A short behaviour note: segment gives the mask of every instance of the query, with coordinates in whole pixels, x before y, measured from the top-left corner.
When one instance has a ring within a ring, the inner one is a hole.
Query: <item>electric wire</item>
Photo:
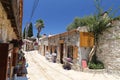
[[[29,21],[31,21],[32,18],[37,7],[39,3],[39,0],[35,0],[33,5],[32,10]]]
[[[29,28],[29,25],[33,16],[36,9],[39,3],[39,0],[35,0],[33,4],[32,11],[31,12],[29,21],[26,23],[25,30],[25,37],[26,35],[25,39],[27,37],[27,33]]]

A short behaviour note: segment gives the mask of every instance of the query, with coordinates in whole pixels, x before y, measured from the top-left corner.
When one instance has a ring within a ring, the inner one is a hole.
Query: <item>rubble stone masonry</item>
[[[106,70],[111,73],[115,73],[120,75],[120,21],[115,21],[114,23],[114,27],[108,29],[104,32],[103,33],[99,38],[100,38],[99,41],[99,46],[97,52],[97,56],[98,60],[102,61],[104,64]]]
[[[1,2],[0,5],[0,41],[6,42],[9,41],[14,38],[15,40],[16,38],[15,32],[14,32],[9,19],[7,19],[7,15],[4,9],[3,8]]]

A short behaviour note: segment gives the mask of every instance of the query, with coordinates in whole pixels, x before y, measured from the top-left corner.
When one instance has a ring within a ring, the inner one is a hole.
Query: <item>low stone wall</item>
[[[99,45],[97,52],[97,59],[103,62],[106,70],[111,73],[115,73],[120,75],[120,22],[117,22],[117,23],[114,27],[110,28],[107,30],[101,35],[100,34]]]

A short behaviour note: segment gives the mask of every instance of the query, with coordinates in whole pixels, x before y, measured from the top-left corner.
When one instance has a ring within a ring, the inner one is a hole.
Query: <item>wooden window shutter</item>
[[[94,38],[92,34],[87,32],[80,32],[80,46],[83,47],[92,47],[94,44]]]

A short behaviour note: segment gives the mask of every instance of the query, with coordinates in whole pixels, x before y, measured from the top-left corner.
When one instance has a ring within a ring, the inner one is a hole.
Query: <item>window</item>
[[[73,46],[68,46],[67,57],[73,59]]]

